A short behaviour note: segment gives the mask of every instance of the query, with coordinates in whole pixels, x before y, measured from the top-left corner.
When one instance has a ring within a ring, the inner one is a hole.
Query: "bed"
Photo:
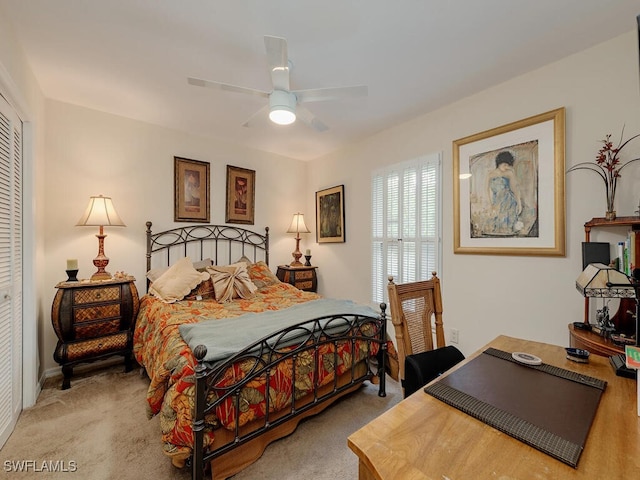
[[[146,222],[146,253],[149,292],[142,297],[134,335],[134,356],[150,378],[147,400],[149,416],[160,415],[163,449],[176,467],[191,466],[193,478],[199,480],[209,475],[214,479],[230,477],[258,459],[270,442],[292,433],[303,418],[319,413],[339,398],[357,390],[366,380],[379,384],[379,396],[385,396],[385,371],[395,374],[397,365],[389,367],[397,357],[386,332],[385,304],[381,304],[380,313],[352,302],[323,299],[315,293],[302,291],[277,279],[269,269],[269,230],[261,234],[242,228],[220,225],[200,225],[183,227],[152,234],[152,222]],[[185,295],[167,301],[162,292],[167,278],[184,276],[174,274],[178,264],[188,263],[189,275],[210,273],[210,280],[202,280]],[[238,277],[249,278],[252,291],[244,292]],[[230,292],[229,283],[239,287],[221,301],[220,296]],[[222,271],[235,278],[230,282]]]

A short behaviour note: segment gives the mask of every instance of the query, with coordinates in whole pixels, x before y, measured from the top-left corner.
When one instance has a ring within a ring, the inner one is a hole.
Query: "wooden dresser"
[[[584,349],[594,354],[604,356],[614,356],[624,352],[624,347],[616,345],[609,339],[605,338],[594,332],[575,328],[573,324],[569,324],[570,342],[571,347]]]
[[[316,266],[305,266],[295,267],[288,265],[279,265],[277,271],[277,276],[280,281],[290,284],[301,290],[315,292],[317,292],[317,283]]]
[[[58,341],[53,358],[62,366],[63,378],[62,390],[69,388],[74,366],[79,363],[100,360],[112,355],[124,355],[126,372],[132,369],[132,349],[133,331],[139,307],[139,296],[132,276],[122,278],[99,281],[62,282],[56,285],[57,290],[52,307],[51,319]]]

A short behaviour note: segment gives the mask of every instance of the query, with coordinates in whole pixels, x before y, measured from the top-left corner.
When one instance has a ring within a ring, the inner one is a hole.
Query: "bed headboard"
[[[233,263],[244,255],[255,262],[262,260],[269,265],[269,227],[265,227],[264,235],[243,228],[224,225],[194,225],[176,228],[158,233],[151,233],[152,222],[148,221],[146,225],[146,272],[153,267],[168,266],[177,259],[188,256],[194,261],[211,258],[216,265],[224,265]],[[154,261],[152,266],[152,256]]]

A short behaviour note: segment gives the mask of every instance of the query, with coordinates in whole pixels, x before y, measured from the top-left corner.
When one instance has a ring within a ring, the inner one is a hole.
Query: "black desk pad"
[[[603,392],[607,385],[605,381],[546,364],[536,366],[526,365],[516,362],[509,353],[489,348],[468,363],[424,389],[426,393],[543,452],[571,466],[576,467]]]

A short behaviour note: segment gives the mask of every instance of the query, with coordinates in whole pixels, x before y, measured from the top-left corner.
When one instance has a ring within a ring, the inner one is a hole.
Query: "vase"
[[[616,211],[614,210],[608,210],[605,215],[605,219],[610,221],[615,220],[616,216]]]

